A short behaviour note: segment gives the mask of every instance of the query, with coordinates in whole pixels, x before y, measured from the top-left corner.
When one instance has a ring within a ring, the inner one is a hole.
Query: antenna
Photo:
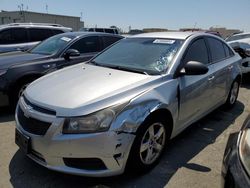
[[[48,15],[48,5],[46,3],[46,12]]]

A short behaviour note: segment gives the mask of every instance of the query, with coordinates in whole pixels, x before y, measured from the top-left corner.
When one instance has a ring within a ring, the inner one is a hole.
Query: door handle
[[[233,65],[229,66],[228,65],[228,70],[231,70],[233,67]]]
[[[212,76],[208,78],[208,81],[212,81],[215,77],[216,76]]]

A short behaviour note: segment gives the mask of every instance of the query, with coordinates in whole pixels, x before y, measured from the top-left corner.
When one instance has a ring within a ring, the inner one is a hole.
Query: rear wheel
[[[134,172],[142,172],[150,169],[156,165],[160,158],[164,149],[165,149],[166,141],[168,139],[168,135],[166,127],[165,122],[160,120],[156,120],[154,117],[154,119],[150,119],[145,121],[139,128],[137,132],[137,135],[135,139],[132,147],[130,153],[128,161],[128,168]]]
[[[232,84],[227,100],[225,104],[226,107],[229,108],[233,107],[235,104],[237,100],[239,91],[239,81],[237,80],[235,80]]]

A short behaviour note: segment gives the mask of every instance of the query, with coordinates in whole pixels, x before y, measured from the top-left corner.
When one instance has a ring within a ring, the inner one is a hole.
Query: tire
[[[17,84],[16,84],[15,88],[11,91],[10,96],[10,104],[13,109],[15,109],[16,106],[19,99],[28,85],[34,80],[32,79],[26,79],[28,80],[24,80],[20,82]]]
[[[227,100],[225,104],[225,107],[229,109],[233,107],[235,104],[237,100],[239,91],[239,87],[240,85],[238,80],[235,80],[232,84],[230,90]]]
[[[160,157],[161,157],[166,145],[167,141],[169,138],[169,133],[165,122],[158,118],[151,118],[147,120],[139,127],[139,128],[136,134],[136,137],[132,146],[129,156],[127,166],[127,170],[128,170],[133,173],[144,172],[145,172],[153,168],[159,161]]]

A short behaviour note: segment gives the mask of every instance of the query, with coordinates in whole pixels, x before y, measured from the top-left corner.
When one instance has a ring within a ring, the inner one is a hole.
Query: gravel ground
[[[143,175],[133,175],[127,174],[116,177],[108,178],[87,178],[83,177],[66,175],[48,170],[38,165],[27,158],[23,154],[14,143],[14,136],[15,126],[13,114],[6,112],[6,109],[0,109],[0,188],[11,187],[21,188],[30,187],[84,187],[153,187],[181,188],[179,187],[196,188],[211,187],[215,188],[220,187],[221,175],[221,167],[224,150],[229,134],[239,130],[244,120],[250,111],[250,81],[245,81],[240,90],[238,102],[234,108],[230,110],[225,110],[221,107],[190,127],[177,137],[172,140],[163,156],[159,165],[149,172]]]

